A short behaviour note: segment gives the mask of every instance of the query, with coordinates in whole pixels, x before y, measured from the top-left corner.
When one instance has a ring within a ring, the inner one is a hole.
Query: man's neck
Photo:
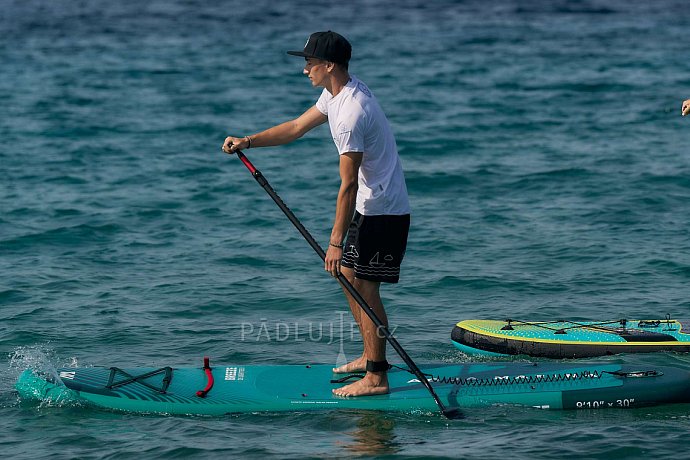
[[[337,96],[347,84],[350,79],[350,74],[346,71],[333,73],[326,84],[326,88],[333,97]]]

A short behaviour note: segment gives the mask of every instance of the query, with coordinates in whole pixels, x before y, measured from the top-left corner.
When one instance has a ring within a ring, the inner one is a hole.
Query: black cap
[[[344,37],[337,33],[329,31],[323,32],[316,32],[311,35],[304,47],[304,51],[288,51],[287,53],[291,55],[311,58],[315,58],[341,64],[348,64],[351,57],[351,45]]]

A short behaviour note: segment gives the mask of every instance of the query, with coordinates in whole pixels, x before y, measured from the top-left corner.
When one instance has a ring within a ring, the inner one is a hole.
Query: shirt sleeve
[[[324,115],[328,116],[328,102],[330,94],[324,89],[316,103],[316,108]]]
[[[335,134],[335,141],[339,154],[351,152],[364,152],[364,137],[366,120],[363,112],[357,112],[351,114],[342,120],[337,127],[337,131]]]

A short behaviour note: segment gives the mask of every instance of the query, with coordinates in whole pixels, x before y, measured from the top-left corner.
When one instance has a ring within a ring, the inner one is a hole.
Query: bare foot
[[[389,386],[386,372],[368,372],[365,377],[358,381],[343,387],[332,390],[333,394],[337,396],[346,397],[369,396],[374,395],[389,394]]]
[[[341,374],[346,373],[351,373],[364,372],[366,368],[366,358],[361,357],[345,365],[341,366],[337,368],[333,368],[333,373]]]

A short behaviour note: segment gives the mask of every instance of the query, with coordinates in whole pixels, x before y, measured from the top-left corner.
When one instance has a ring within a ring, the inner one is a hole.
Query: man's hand
[[[686,100],[685,100],[682,105],[682,116],[686,116],[686,115],[690,114],[690,99]]]
[[[229,136],[225,139],[222,149],[225,153],[234,154],[238,150],[245,149],[249,147],[250,141],[248,137],[240,138]]]
[[[343,249],[338,247],[333,246],[329,244],[326,254],[325,261],[325,270],[329,272],[333,277],[337,277],[340,273],[340,264],[342,257],[343,253]]]

